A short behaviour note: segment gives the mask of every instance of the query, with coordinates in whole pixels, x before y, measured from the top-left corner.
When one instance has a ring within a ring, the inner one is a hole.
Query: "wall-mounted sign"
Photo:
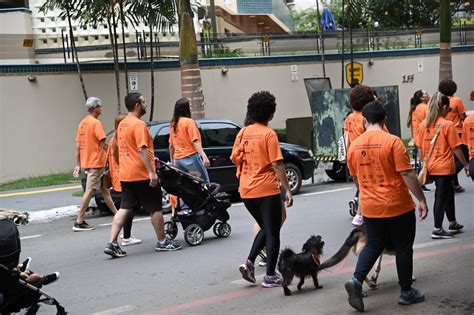
[[[353,62],[355,63],[350,63],[346,64],[345,68],[346,72],[346,81],[347,81],[349,85],[351,85],[353,80],[358,80],[359,84],[363,82],[363,66],[361,63]]]
[[[133,91],[137,91],[138,89],[138,77],[137,73],[133,72],[129,74],[129,82],[130,90]]]

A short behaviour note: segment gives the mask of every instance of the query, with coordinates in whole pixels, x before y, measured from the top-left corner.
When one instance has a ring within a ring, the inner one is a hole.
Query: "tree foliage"
[[[323,0],[322,4],[331,10],[339,28],[343,25],[347,28],[350,24],[353,28],[374,26],[375,23],[384,28],[407,28],[426,27],[439,25],[440,11],[440,0],[345,0],[345,22],[342,21],[342,0],[325,1]],[[296,24],[296,28],[298,32],[313,32],[317,30],[317,16],[315,8],[307,8],[309,9],[293,12]],[[450,1],[451,11],[453,16],[460,12],[465,12],[471,15],[474,11],[474,0],[455,0]]]

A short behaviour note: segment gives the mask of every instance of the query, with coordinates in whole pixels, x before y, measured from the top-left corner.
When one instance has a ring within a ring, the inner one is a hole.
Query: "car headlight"
[[[312,151],[313,150],[308,150],[309,155],[312,159],[314,156],[314,155]]]

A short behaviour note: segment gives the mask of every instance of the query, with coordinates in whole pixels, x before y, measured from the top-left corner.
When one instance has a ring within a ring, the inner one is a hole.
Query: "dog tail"
[[[358,241],[361,235],[363,227],[355,227],[351,232],[341,247],[332,257],[325,261],[319,266],[319,270],[327,269],[332,267],[336,265],[342,261],[349,253],[351,249]]]
[[[294,251],[289,248],[286,248],[282,250],[280,254],[280,260],[285,260],[295,255],[296,255]]]

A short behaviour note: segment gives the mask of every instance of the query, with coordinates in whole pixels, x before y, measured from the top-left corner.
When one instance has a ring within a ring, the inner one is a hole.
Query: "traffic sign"
[[[356,79],[360,83],[362,83],[363,79],[363,66],[361,63],[353,62],[351,68],[351,63],[346,64],[345,68],[346,72],[346,80],[350,86],[352,83],[352,77],[355,82]],[[351,74],[353,71],[353,77]]]
[[[129,74],[129,80],[130,90],[133,91],[137,91],[138,89],[138,77],[137,73],[133,72]]]

